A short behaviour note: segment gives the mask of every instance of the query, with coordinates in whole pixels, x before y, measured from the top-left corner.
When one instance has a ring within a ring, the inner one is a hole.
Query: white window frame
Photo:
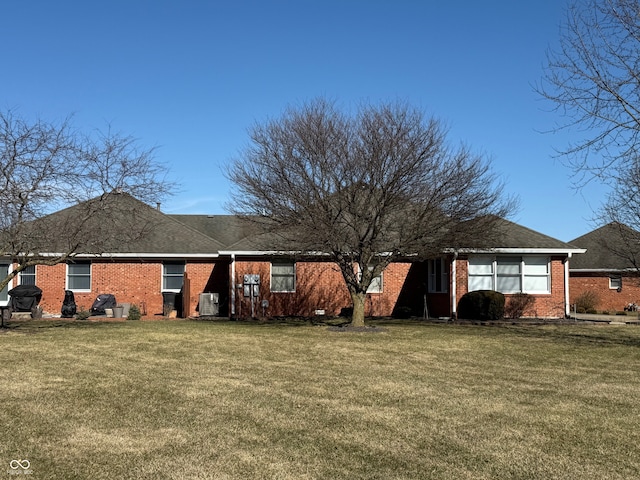
[[[609,289],[616,290],[617,290],[622,288],[622,276],[610,276],[609,279]]]
[[[520,256],[505,256],[492,257],[484,256],[476,256],[468,258],[468,290],[495,290],[505,294],[521,293],[536,294],[551,294],[551,264],[550,257],[530,255]],[[545,280],[546,288],[532,288],[531,285],[539,284],[541,280]],[[499,284],[508,285],[511,278],[512,287],[505,288]]]
[[[37,266],[35,265],[30,265],[23,270],[19,272],[18,276],[19,284],[22,285],[36,285],[37,275]],[[33,283],[25,283],[24,280],[25,277],[33,278]],[[33,269],[33,273],[29,272],[27,272],[27,269]]]
[[[448,293],[449,289],[449,263],[446,258],[442,257],[441,258],[429,259],[427,263],[428,277],[428,293]],[[438,276],[438,270],[440,270],[440,274]],[[438,289],[438,283],[440,283],[440,287]]]
[[[74,261],[66,264],[66,289],[75,292],[92,292],[93,263],[89,261]],[[89,277],[89,289],[81,288],[72,288],[69,281],[71,276],[76,277]],[[89,274],[83,274],[71,273],[71,267],[77,265],[89,265]]]
[[[10,298],[7,292],[12,288],[13,282],[12,280],[0,293],[0,306],[6,306],[9,304]],[[7,269],[7,276],[13,269],[13,264],[6,262],[0,262],[0,267],[4,268],[5,266]],[[4,299],[1,297],[6,297]]]
[[[162,273],[161,280],[162,292],[171,293],[179,293],[184,285],[184,275],[186,271],[186,262],[182,261],[167,261],[162,263],[162,267],[161,272]],[[166,279],[171,278],[176,278],[178,277],[182,278],[181,287],[176,289],[177,288],[166,288]],[[166,267],[170,265],[173,266],[182,265],[182,274],[174,273],[167,273]]]
[[[295,293],[297,284],[296,280],[297,276],[297,266],[295,261],[281,260],[283,261],[272,261],[270,265],[270,291],[273,293]],[[292,284],[292,289],[281,289],[273,285],[280,282],[274,282],[274,277],[285,279],[289,279]],[[291,272],[283,273],[274,273],[274,265],[276,268],[281,267],[291,268]]]
[[[384,272],[381,272],[381,274],[373,278],[366,292],[368,294],[380,294],[384,292]],[[358,280],[361,281],[362,277],[362,274],[360,270],[359,265],[356,265],[357,272],[358,276]],[[373,270],[374,266],[368,266],[369,271]]]

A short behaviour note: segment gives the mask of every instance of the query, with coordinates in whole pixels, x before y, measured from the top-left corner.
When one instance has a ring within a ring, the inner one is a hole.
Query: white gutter
[[[454,254],[452,262],[452,273],[451,296],[452,306],[451,310],[453,318],[457,318],[457,263],[458,253],[457,250]]]
[[[618,269],[608,268],[610,269],[604,268],[600,269],[594,268],[587,268],[583,269],[575,268],[571,268],[571,272],[582,273],[611,273],[632,272],[636,272],[639,270],[635,268],[628,268]]]
[[[564,260],[564,285],[565,317],[570,316],[570,311],[569,288],[569,261],[572,256],[570,252]]]
[[[38,255],[42,257],[53,257],[66,256],[71,259],[74,258],[137,258],[211,258],[218,258],[220,255],[216,253],[199,254],[185,253],[118,253],[86,254],[88,253],[76,254],[66,254],[47,253]]]
[[[457,252],[467,254],[489,254],[493,253],[510,254],[554,254],[558,255],[562,254],[569,255],[577,253],[585,253],[587,249],[566,249],[544,248],[492,248],[488,249],[458,249]],[[447,250],[452,254],[454,250]]]
[[[233,318],[234,314],[235,316],[236,297],[235,269],[235,254],[231,252],[231,278],[232,276],[231,285],[231,305],[230,314]]]

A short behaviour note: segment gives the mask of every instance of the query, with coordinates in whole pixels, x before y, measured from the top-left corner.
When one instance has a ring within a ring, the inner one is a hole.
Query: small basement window
[[[617,290],[622,288],[622,277],[620,276],[609,277],[609,288]]]

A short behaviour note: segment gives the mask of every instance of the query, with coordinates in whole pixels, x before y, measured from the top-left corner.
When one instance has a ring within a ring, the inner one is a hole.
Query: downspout
[[[452,277],[451,286],[451,315],[453,319],[457,319],[457,301],[456,303],[457,295],[457,264],[458,252],[455,250],[451,264]]]
[[[569,259],[571,258],[572,254],[570,251],[564,261],[564,292],[565,300],[564,298],[565,306],[565,318],[570,316],[569,291]]]
[[[236,294],[235,271],[235,255],[233,252],[231,255],[231,293],[230,298],[231,296],[231,302],[230,315],[232,319],[235,316],[236,298]]]

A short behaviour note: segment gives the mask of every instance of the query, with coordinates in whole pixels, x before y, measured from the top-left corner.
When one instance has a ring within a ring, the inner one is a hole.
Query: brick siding
[[[622,311],[630,303],[640,304],[640,278],[633,276],[623,276],[622,281],[622,288],[619,290],[609,288],[609,275],[598,273],[580,273],[572,272],[570,275],[570,304],[574,305],[579,296],[587,292],[592,292],[597,295],[598,301],[595,308],[599,311]]]
[[[535,304],[523,314],[528,317],[549,318],[564,318],[565,314],[565,307],[564,264],[563,257],[551,257],[551,292],[548,294],[531,294],[535,299]],[[456,293],[456,303],[458,303],[461,297],[468,292],[468,259],[464,257],[458,259],[456,267],[457,288]],[[511,295],[505,293],[505,303],[509,302]]]
[[[351,307],[352,301],[339,268],[334,262],[296,262],[296,279],[295,292],[271,292],[270,283],[271,263],[262,259],[244,259],[236,261],[235,266],[236,273],[235,278],[236,285],[242,285],[244,274],[260,274],[260,296],[254,300],[253,312],[257,315],[262,315],[262,301],[267,300],[268,306],[263,313],[267,315],[278,316],[294,315],[311,316],[318,310],[324,310],[326,315],[338,315],[343,307]],[[365,308],[365,316],[391,316],[398,301],[411,265],[410,263],[393,263],[383,272],[383,288],[381,293],[368,293]],[[236,315],[241,317],[251,315],[251,298],[244,296],[242,289],[237,289],[236,302]]]
[[[90,309],[98,294],[113,294],[118,303],[129,303],[137,305],[150,316],[163,315],[162,274],[162,262],[154,261],[140,261],[134,262],[102,260],[92,260],[91,275],[91,292],[73,292],[79,310]],[[209,261],[187,262],[185,269],[191,281],[190,307],[192,312],[196,312],[199,293],[205,291],[220,291],[224,300],[227,292],[228,262],[224,261],[219,264]],[[44,291],[40,304],[45,312],[59,315],[64,297],[67,270],[65,263],[52,266],[38,265],[36,269],[36,283]],[[223,270],[223,281],[220,280],[220,270]]]
[[[331,261],[318,262],[296,261],[296,292],[270,292],[271,263],[262,257],[240,259],[235,261],[235,286],[242,285],[243,274],[259,274],[261,279],[259,296],[254,305],[254,313],[277,316],[290,315],[310,316],[323,309],[326,315],[338,315],[342,308],[351,306],[351,299],[338,266]],[[143,308],[149,317],[163,315],[162,274],[162,262],[156,260],[116,261],[99,259],[92,261],[91,292],[74,292],[78,309],[89,309],[99,294],[113,294],[118,302],[135,304]],[[413,315],[423,316],[425,297],[429,315],[433,317],[450,316],[450,293],[426,293],[427,271],[425,262],[398,262],[390,264],[383,274],[382,293],[371,293],[367,295],[365,314],[369,316],[390,316],[399,307],[408,307]],[[231,287],[229,283],[231,264],[229,259],[214,260],[190,260],[186,262],[186,273],[191,281],[189,311],[195,315],[198,310],[199,293],[214,292],[220,295],[220,316],[231,315]],[[60,314],[66,282],[66,264],[52,266],[36,266],[36,283],[43,291],[41,305],[46,313]],[[552,292],[546,295],[535,295],[535,305],[527,315],[553,318],[564,316],[564,266],[562,257],[553,257],[551,266]],[[467,290],[468,262],[464,257],[457,260],[457,302]],[[250,298],[244,297],[242,289],[235,288],[235,316],[247,316],[251,314]],[[628,301],[639,301],[640,296],[630,295]],[[262,310],[262,300],[268,301],[268,307]],[[572,293],[572,298],[581,292],[577,287]],[[628,289],[626,282],[622,292]]]

